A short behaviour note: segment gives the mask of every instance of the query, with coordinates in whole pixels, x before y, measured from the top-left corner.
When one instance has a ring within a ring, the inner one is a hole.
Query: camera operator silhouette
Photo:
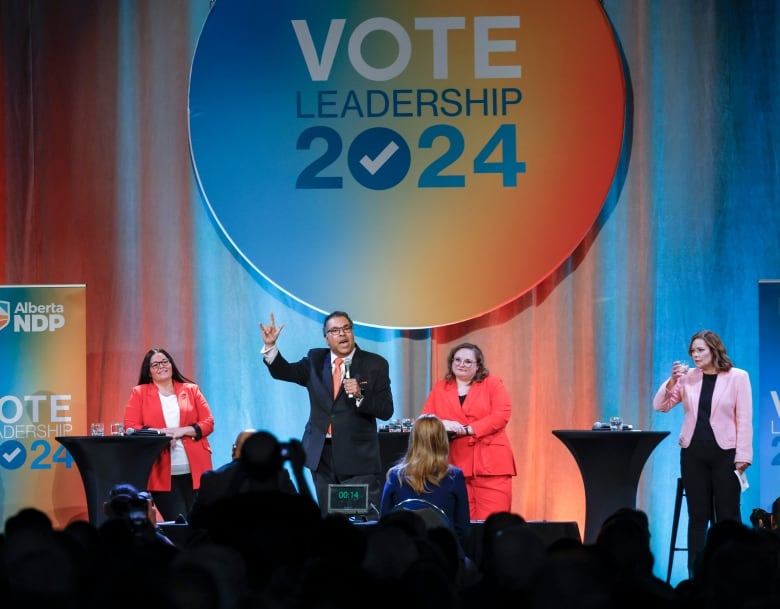
[[[196,499],[188,518],[189,525],[195,528],[207,528],[217,505],[239,495],[254,492],[270,491],[292,494],[298,492],[290,477],[288,470],[284,467],[284,461],[289,459],[300,494],[309,495],[309,490],[303,478],[303,465],[305,457],[300,442],[293,440],[285,444],[280,444],[276,437],[265,431],[245,430],[239,433],[233,446],[232,461],[214,470],[204,472]]]
[[[103,505],[103,511],[107,518],[101,528],[105,536],[111,537],[115,535],[114,539],[128,536],[135,541],[146,542],[156,542],[172,546],[173,542],[157,528],[157,513],[151,493],[139,490],[130,483],[118,483],[111,488]]]

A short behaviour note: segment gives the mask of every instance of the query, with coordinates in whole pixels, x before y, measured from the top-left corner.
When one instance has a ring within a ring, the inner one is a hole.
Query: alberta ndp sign
[[[421,328],[443,325],[475,317],[511,301],[543,280],[572,253],[596,220],[612,185],[623,145],[626,88],[619,48],[599,0],[445,2],[426,0],[321,1],[217,0],[201,32],[192,67],[189,101],[191,150],[197,178],[214,221],[236,252],[259,275],[299,301],[322,312],[347,307],[357,322],[380,327]]]
[[[0,285],[0,377],[0,488],[3,500],[0,504],[0,519],[4,520],[25,507],[33,505],[47,513],[56,526],[63,526],[72,519],[84,514],[84,492],[74,461],[56,437],[84,433],[86,426],[86,285]]]

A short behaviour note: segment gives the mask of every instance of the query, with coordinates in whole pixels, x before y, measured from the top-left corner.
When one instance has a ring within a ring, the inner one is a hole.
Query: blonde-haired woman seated
[[[448,434],[441,420],[434,415],[422,415],[416,421],[412,429],[406,454],[398,463],[388,471],[381,502],[380,515],[388,514],[403,502],[411,502],[417,500],[431,504],[443,512],[461,545],[465,542],[469,524],[469,506],[465,479],[462,470],[448,463],[449,447]]]

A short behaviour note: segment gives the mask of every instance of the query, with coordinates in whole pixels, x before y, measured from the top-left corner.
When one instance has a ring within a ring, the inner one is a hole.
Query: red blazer
[[[457,421],[472,428],[474,435],[457,437],[450,442],[450,463],[463,470],[465,477],[496,475],[517,475],[512,449],[505,429],[511,414],[511,403],[509,395],[500,378],[490,375],[481,382],[472,383],[463,405],[460,404],[456,382],[437,381],[427,399],[423,408],[423,414],[433,414],[442,419]]]
[[[199,489],[201,473],[213,469],[211,456],[213,452],[206,437],[214,431],[214,421],[208,403],[196,384],[173,382],[180,410],[180,426],[184,427],[196,423],[200,426],[202,436],[200,440],[187,436],[181,438],[190,466],[194,489]],[[167,428],[163,414],[157,387],[152,383],[133,387],[125,410],[124,423],[125,429],[140,429],[145,427],[158,428]],[[166,447],[154,463],[149,479],[147,490],[162,491],[171,491],[171,481],[170,447]]]

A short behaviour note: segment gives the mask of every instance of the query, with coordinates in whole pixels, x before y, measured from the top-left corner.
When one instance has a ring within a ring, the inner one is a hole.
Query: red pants
[[[484,520],[491,514],[497,512],[511,512],[512,496],[512,475],[494,475],[486,476],[467,477],[466,481],[469,503],[471,520]]]

